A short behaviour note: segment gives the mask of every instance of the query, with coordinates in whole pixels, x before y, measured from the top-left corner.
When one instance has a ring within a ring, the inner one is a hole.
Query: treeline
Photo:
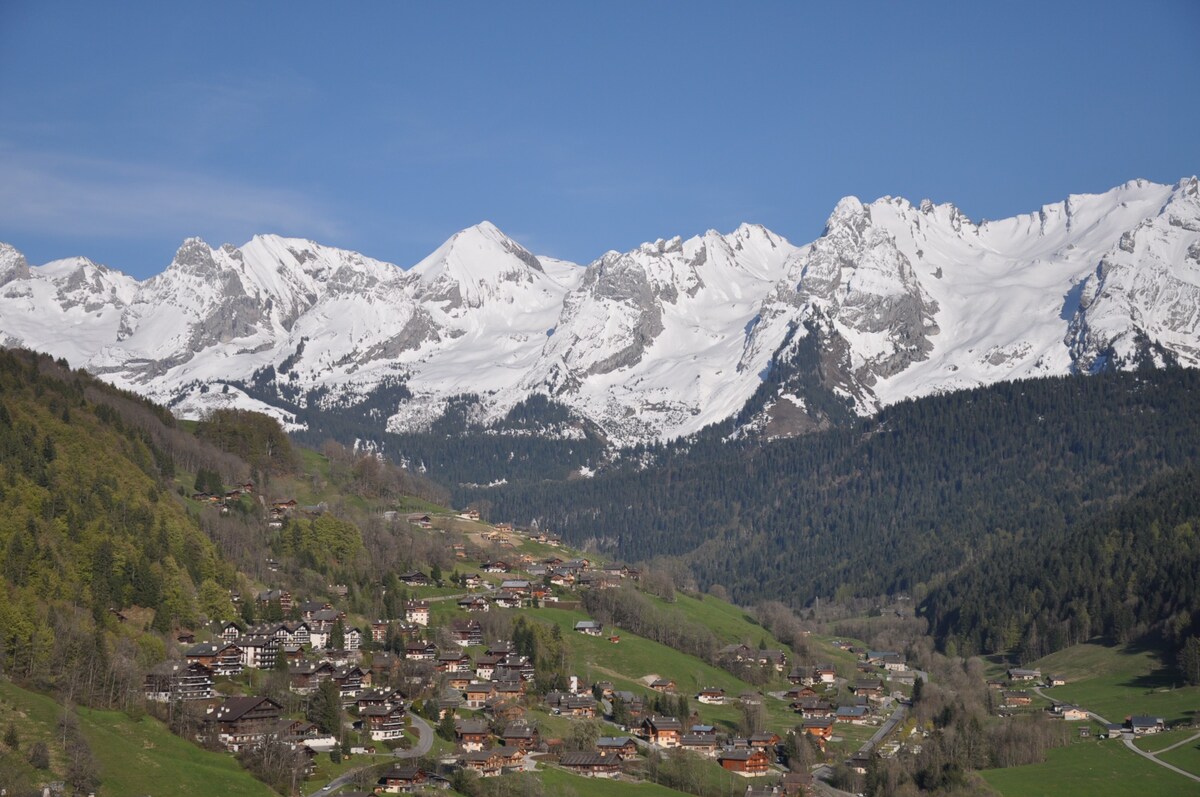
[[[456,490],[455,503],[486,505],[489,516],[553,529],[575,544],[589,544],[622,560],[639,561],[662,555],[685,556],[701,588],[720,583],[738,604],[776,596],[797,607],[818,598],[907,593],[919,599],[945,576],[1014,542],[1033,547],[1128,495],[1162,471],[1195,462],[1200,454],[1200,414],[1184,409],[1200,405],[1200,371],[1173,370],[1037,379],[903,402],[850,426],[767,444],[723,441],[713,436],[622,452],[626,465],[591,479],[505,485],[484,490]]]
[[[1099,516],[1079,522],[1062,535],[1046,536],[1035,544],[1011,540],[931,592],[922,605],[942,646],[967,654],[1015,650],[1018,660],[1025,663],[1098,635],[1118,644],[1155,633],[1174,649],[1182,648],[1187,637],[1200,634],[1200,469],[1192,467],[1157,478],[1135,496]]]

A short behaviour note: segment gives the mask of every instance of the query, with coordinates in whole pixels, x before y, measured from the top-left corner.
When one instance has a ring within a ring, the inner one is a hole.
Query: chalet
[[[594,697],[589,694],[581,694],[579,695],[567,695],[560,703],[558,708],[562,715],[579,718],[596,718],[597,703]]]
[[[305,601],[297,604],[297,612],[302,619],[307,620],[312,620],[318,611],[332,610],[334,608],[332,604],[326,601]]]
[[[709,737],[715,739],[716,737],[716,728],[714,725],[706,724],[693,724],[689,729],[689,734]]]
[[[753,656],[755,650],[744,644],[737,644],[735,645],[728,645],[722,648],[718,652],[718,658],[732,659],[739,662],[747,660]]]
[[[432,519],[429,514],[414,513],[407,515],[406,520],[409,524],[417,526],[421,528],[427,529],[432,527]]]
[[[599,751],[610,756],[615,756],[623,759],[634,757],[637,753],[637,744],[630,736],[620,736],[618,737],[601,737],[596,741],[596,746]]]
[[[787,691],[784,696],[785,699],[794,702],[798,701],[805,698],[814,698],[818,696],[817,692],[813,689],[811,685],[806,686],[797,686]]]
[[[384,773],[377,781],[377,792],[393,794],[400,793],[411,793],[424,788],[429,779],[425,772],[418,767],[404,767],[396,766]]]
[[[684,734],[679,737],[678,748],[708,758],[713,758],[717,757],[718,745],[715,735],[697,734]]]
[[[534,667],[528,656],[510,654],[496,664],[493,680],[500,681],[506,680],[513,681],[531,681],[534,676]]]
[[[770,753],[781,742],[781,738],[778,734],[771,732],[764,732],[751,735],[747,741],[748,747],[755,749],[761,749]]]
[[[398,690],[382,688],[364,690],[360,692],[355,701],[355,705],[360,711],[366,708],[384,706],[393,706],[403,704],[403,696]]]
[[[676,718],[655,715],[644,718],[640,726],[639,735],[643,736],[649,743],[660,747],[669,748],[678,747],[679,739],[682,734],[682,724]]]
[[[500,560],[494,561],[488,561],[481,564],[481,568],[484,572],[491,573],[508,573],[513,569],[510,563]]]
[[[507,654],[485,654],[476,658],[475,665],[475,671],[476,677],[483,681],[490,681],[495,673],[496,665],[507,657]]]
[[[468,596],[457,601],[457,605],[460,610],[470,612],[485,612],[490,609],[490,605],[488,601],[482,597],[478,596]]]
[[[411,623],[421,626],[428,627],[430,615],[429,603],[425,601],[410,601],[406,604],[405,611],[405,621]]]
[[[816,697],[808,697],[800,700],[793,704],[793,709],[806,719],[821,719],[831,717],[835,714],[835,707],[827,700]]]
[[[270,669],[274,667],[279,653],[280,646],[279,639],[273,636],[250,636],[241,638],[235,643],[242,651],[241,666],[256,669]]]
[[[817,664],[814,668],[814,677],[816,682],[827,684],[832,684],[836,681],[837,673],[833,665],[828,663]]]
[[[740,693],[737,699],[743,705],[752,706],[763,705],[764,698],[761,692],[753,691],[748,690]]]
[[[1028,692],[1023,690],[1004,690],[1001,692],[1003,705],[1007,707],[1026,706],[1032,704],[1032,698]]]
[[[848,722],[852,724],[865,724],[870,718],[869,710],[864,706],[840,706],[836,709],[835,718],[835,722]]]
[[[336,668],[331,676],[331,680],[337,685],[339,693],[343,700],[354,700],[362,690],[365,685],[369,685],[370,679],[369,674],[356,665]]]
[[[457,644],[464,647],[481,645],[483,641],[482,625],[477,620],[456,620],[450,625],[449,632]]]
[[[227,642],[232,642],[243,635],[243,630],[240,625],[232,621],[230,621],[223,624],[216,633],[215,637]]]
[[[612,700],[621,702],[632,718],[639,718],[646,712],[646,699],[640,694],[622,690],[618,690],[613,693]]]
[[[446,679],[446,684],[448,688],[461,692],[473,681],[473,675],[471,672],[457,672],[447,674]]]
[[[459,760],[461,767],[474,771],[482,777],[492,777],[500,775],[507,757],[496,748],[490,749],[467,752]]]
[[[701,703],[717,705],[725,704],[725,689],[717,687],[706,687],[699,692],[696,696],[696,700]]]
[[[434,643],[422,640],[418,640],[406,643],[405,648],[405,656],[409,659],[434,661],[438,654],[438,648]]]
[[[597,621],[591,620],[580,620],[574,626],[574,631],[592,636],[601,636],[603,632],[603,625]]]
[[[456,650],[454,651],[448,651],[439,653],[435,661],[435,671],[442,673],[470,673],[473,667],[471,659],[463,650]]]
[[[1041,671],[1036,669],[1010,668],[1007,672],[1008,678],[1012,681],[1036,681],[1042,679]]]
[[[321,682],[332,678],[334,671],[333,665],[328,662],[300,662],[289,666],[289,689],[298,694],[307,694],[316,691]]]
[[[427,575],[419,571],[409,571],[398,576],[398,580],[409,586],[422,587],[431,585],[431,581]]]
[[[481,719],[460,719],[455,721],[455,740],[461,749],[468,751],[478,751],[484,749],[491,737],[490,731],[487,722]]]
[[[772,667],[778,672],[782,672],[786,669],[788,660],[786,653],[780,650],[767,649],[757,651],[754,655],[754,660],[761,666],[767,666]]]
[[[914,671],[908,670],[900,670],[898,671],[892,671],[886,676],[889,682],[908,686],[912,686],[918,677]]]
[[[512,609],[521,608],[524,604],[524,599],[520,594],[511,591],[503,590],[495,594],[493,600],[498,607]]]
[[[600,696],[605,699],[613,697],[614,692],[614,686],[612,682],[608,681],[598,681],[593,685],[593,689],[599,692]]]
[[[1056,707],[1056,712],[1066,721],[1084,721],[1088,719],[1089,715],[1087,711],[1081,707],[1068,705],[1061,705]]]
[[[523,597],[528,595],[531,586],[529,581],[521,579],[515,579],[511,580],[504,580],[499,587],[501,591],[514,593]]]
[[[360,710],[363,731],[367,733],[372,740],[379,741],[393,740],[403,738],[406,725],[406,711],[403,704],[389,706],[387,705],[365,707]]]
[[[752,777],[767,774],[770,768],[771,757],[764,751],[760,749],[749,749],[745,750],[728,750],[717,754],[717,761],[724,769],[746,777]]]
[[[564,768],[581,776],[611,778],[616,777],[620,772],[621,759],[616,756],[608,756],[601,752],[564,752],[561,757],[559,763]]]
[[[276,726],[282,715],[282,706],[269,698],[247,696],[229,698],[219,705],[210,707],[205,717],[205,721],[220,743],[233,753],[247,746],[261,744],[272,728]]]
[[[202,643],[189,648],[185,653],[185,657],[188,663],[200,664],[208,668],[217,676],[230,676],[240,674],[243,668],[241,647],[233,643]]]
[[[1126,725],[1133,734],[1138,735],[1143,735],[1159,733],[1165,731],[1165,721],[1160,717],[1141,715],[1134,715],[1126,719]]]
[[[206,700],[214,697],[212,670],[201,664],[176,661],[167,661],[158,665],[147,674],[144,683],[144,691],[147,699],[156,702],[172,702],[178,700]]]
[[[794,685],[812,686],[815,681],[812,668],[808,667],[797,666],[792,668],[787,677],[788,681]]]
[[[831,719],[820,719],[815,718],[804,720],[802,726],[803,731],[813,737],[823,741],[829,739],[833,733],[834,721]]]
[[[470,573],[462,576],[462,582],[465,587],[470,590],[480,589],[485,583],[482,577],[476,573]]]
[[[1046,687],[1053,687],[1066,685],[1066,678],[1060,675],[1048,674],[1045,678]]]
[[[862,695],[871,698],[880,698],[883,694],[883,687],[880,681],[872,679],[854,681],[850,688],[851,692],[857,696]]]
[[[1111,739],[1121,739],[1126,731],[1125,726],[1121,724],[1111,723],[1105,725],[1105,729],[1104,738]]]
[[[508,724],[501,735],[502,744],[508,748],[517,748],[525,753],[537,747],[539,740],[539,735],[536,728],[523,722],[514,722]]]
[[[673,679],[665,678],[656,678],[649,685],[650,688],[658,692],[665,693],[673,693],[676,689],[676,684]]]
[[[258,593],[256,597],[257,602],[262,606],[266,606],[272,603],[277,602],[282,613],[286,615],[292,611],[293,605],[293,598],[291,593],[285,590],[273,589]]]
[[[378,643],[384,643],[387,641],[390,627],[390,623],[385,620],[377,620],[371,623],[371,637],[373,642]]]
[[[473,682],[467,683],[467,687],[463,689],[463,696],[466,701],[467,708],[483,708],[489,700],[497,693],[490,683]]]

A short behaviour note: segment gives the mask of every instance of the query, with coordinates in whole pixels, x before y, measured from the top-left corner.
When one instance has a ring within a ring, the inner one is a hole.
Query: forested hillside
[[[169,414],[145,401],[118,392],[43,356],[0,350],[0,536],[5,584],[0,589],[0,659],[4,671],[49,684],[87,674],[87,682],[69,685],[69,691],[120,693],[114,679],[140,679],[137,648],[119,645],[112,652],[98,629],[118,627],[117,609],[145,607],[144,620],[163,632],[194,621],[203,610],[213,614],[213,602],[227,605],[236,574],[187,513],[182,503],[166,492],[177,462],[221,473],[227,479],[249,476],[245,465],[176,429]],[[83,662],[112,664],[85,668]]]
[[[1158,632],[1170,647],[1179,648],[1187,637],[1200,634],[1200,470],[1191,468],[1153,480],[1143,491],[1114,509],[1074,525],[1063,536],[1047,536],[1035,545],[1008,541],[930,593],[923,606],[939,639],[965,654],[1015,650],[1024,663],[1098,635],[1122,643]]]
[[[712,438],[628,453],[625,466],[592,479],[460,491],[455,500],[476,502],[493,519],[540,523],[578,544],[587,544],[634,561],[665,554],[685,557],[701,586],[722,584],[739,603],[775,595],[801,606],[818,597],[912,592],[918,599],[947,575],[1012,545],[1037,546],[1132,494],[1156,475],[1197,462],[1200,442],[1200,371],[1176,369],[1024,381],[901,403],[855,425],[770,444],[724,443]]]

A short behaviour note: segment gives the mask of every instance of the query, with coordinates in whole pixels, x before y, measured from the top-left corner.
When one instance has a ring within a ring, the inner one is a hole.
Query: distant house
[[[1047,687],[1053,687],[1066,685],[1067,682],[1064,676],[1052,674],[1048,674],[1045,679]]]
[[[1089,718],[1088,712],[1083,708],[1076,706],[1060,706],[1057,711],[1065,721],[1083,721]]]
[[[184,655],[189,664],[200,664],[206,667],[218,676],[230,676],[240,674],[243,668],[241,647],[233,643],[202,643],[189,648]]]
[[[483,749],[488,745],[491,735],[487,722],[481,719],[460,719],[455,721],[455,739],[460,748],[466,751],[478,751]]]
[[[370,706],[360,709],[360,715],[363,725],[363,729],[372,740],[381,741],[400,739],[404,736],[406,721],[406,710],[402,704],[392,705]]]
[[[751,777],[768,774],[770,766],[770,756],[764,751],[760,749],[734,749],[723,751],[717,755],[717,761],[724,769],[746,777]]]
[[[679,746],[679,739],[682,734],[682,724],[676,718],[654,715],[644,718],[641,724],[639,734],[652,744],[661,747],[671,748]]]
[[[656,691],[664,693],[673,693],[676,689],[676,684],[673,679],[665,678],[657,678],[649,684],[650,688]]]
[[[1134,715],[1126,719],[1126,724],[1129,730],[1136,735],[1144,735],[1162,732],[1165,730],[1165,723],[1163,718],[1143,715]]]
[[[506,726],[501,736],[502,741],[505,747],[516,748],[526,752],[535,748],[539,740],[539,735],[536,728],[523,722],[513,722]]]
[[[715,735],[689,733],[680,735],[678,748],[706,758],[715,758],[718,750],[717,741]]]
[[[836,670],[832,664],[824,663],[826,664],[819,664],[814,667],[814,674],[816,682],[827,684],[831,684],[835,682],[837,675]]]
[[[214,697],[212,670],[201,664],[167,660],[154,668],[145,676],[144,691],[148,700],[159,702],[172,702],[176,700],[206,700]]]
[[[701,703],[717,705],[725,704],[725,689],[717,687],[707,687],[699,691],[696,697],[697,701]]]
[[[601,636],[603,632],[603,627],[601,623],[593,620],[580,620],[574,626],[574,631],[592,636]]]
[[[377,789],[385,793],[410,793],[424,787],[428,781],[428,777],[424,771],[417,767],[397,767],[391,769],[378,779]]]
[[[597,777],[612,778],[617,776],[620,772],[621,759],[616,756],[608,756],[601,752],[588,752],[566,752],[562,754],[559,763],[562,767],[577,774],[589,777]]]
[[[431,582],[427,575],[419,571],[411,571],[399,575],[398,578],[401,582],[411,586],[429,586]]]
[[[233,753],[247,746],[261,744],[271,730],[277,726],[282,715],[282,706],[269,698],[248,696],[227,698],[220,706],[211,706],[204,720],[220,743]]]
[[[620,736],[618,737],[600,737],[596,743],[597,749],[609,756],[614,755],[623,758],[630,758],[636,755],[637,751],[637,746],[635,741],[629,736]]]
[[[1042,676],[1041,671],[1036,669],[1010,668],[1007,672],[1009,679],[1013,681],[1030,681],[1041,680]]]
[[[429,603],[425,601],[410,601],[406,604],[405,611],[405,621],[411,623],[421,626],[428,627],[430,616],[430,610]]]
[[[802,725],[803,731],[811,736],[823,741],[829,739],[833,733],[834,721],[831,719],[814,719],[805,719]]]

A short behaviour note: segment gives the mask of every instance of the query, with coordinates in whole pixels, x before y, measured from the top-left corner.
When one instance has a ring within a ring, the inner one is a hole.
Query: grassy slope
[[[1103,716],[1111,722],[1120,722],[1130,714],[1149,714],[1163,717],[1168,723],[1190,718],[1200,704],[1200,687],[1177,688],[1182,681],[1174,667],[1166,665],[1155,651],[1082,643],[1039,660],[1035,665],[1045,673],[1062,674],[1068,679],[1067,685],[1048,690],[1047,694],[1061,701],[1076,703]]]
[[[218,794],[228,797],[269,797],[275,793],[242,770],[231,756],[206,751],[173,735],[160,723],[150,718],[135,721],[120,712],[78,709],[79,721],[99,767],[102,784],[97,797],[128,795],[172,795],[201,797]],[[21,689],[4,681],[0,686],[6,709],[11,706],[24,715],[17,727],[32,738],[50,738],[61,709],[51,698]]]
[[[1006,797],[1097,797],[1177,797],[1188,794],[1200,794],[1200,786],[1129,751],[1119,741],[1080,743],[1049,751],[1046,763],[1028,766],[984,771],[982,775],[989,785]]]
[[[551,794],[573,793],[577,797],[624,797],[628,794],[632,797],[677,797],[683,793],[656,784],[648,783],[634,784],[603,779],[580,777],[561,770],[547,768],[541,772],[539,776],[548,788]]]

